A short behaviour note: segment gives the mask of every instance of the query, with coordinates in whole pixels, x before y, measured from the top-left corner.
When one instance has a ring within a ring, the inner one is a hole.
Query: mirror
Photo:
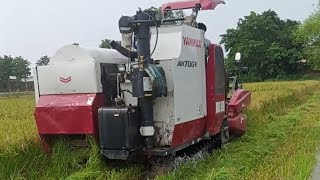
[[[239,52],[237,53],[236,53],[235,57],[235,61],[240,62],[241,58],[241,53]]]

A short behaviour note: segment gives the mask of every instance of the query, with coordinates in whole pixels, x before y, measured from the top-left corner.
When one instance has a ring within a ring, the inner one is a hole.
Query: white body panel
[[[184,123],[205,117],[207,113],[206,96],[205,60],[204,35],[203,31],[189,26],[184,25],[182,26],[160,27],[159,30],[159,39],[156,51],[153,56],[154,60],[160,60],[160,65],[164,70],[166,75],[168,90],[168,96],[166,97],[156,98],[154,106],[154,114],[157,144],[161,146],[170,145],[173,137],[174,125]],[[195,67],[178,66],[179,61],[190,61],[198,63]],[[156,36],[156,32],[154,28],[152,31],[151,50],[153,48]],[[199,40],[195,43],[190,41],[190,39],[195,40]],[[185,42],[187,36],[189,43]]]
[[[137,106],[138,104],[138,98],[132,96],[132,94],[128,92],[132,92],[132,85],[131,81],[129,81],[127,82],[121,83],[120,86],[121,90],[123,90],[122,94],[123,96],[122,98],[124,99],[126,107],[127,106]]]
[[[175,120],[175,124],[179,124],[198,119],[203,118],[206,114],[206,93],[205,60],[204,36],[203,31],[189,26],[183,26],[182,41],[182,50],[179,58],[173,60],[174,90],[174,98]],[[184,38],[188,38],[193,42],[186,43]],[[179,62],[183,63],[178,66]]]
[[[178,26],[160,27],[159,30],[157,47],[152,57],[154,60],[159,61],[159,65],[164,69],[166,76],[168,91],[167,97],[156,98],[154,102],[154,110],[155,132],[156,141],[158,146],[170,145],[172,140],[175,125],[192,121],[205,117],[207,113],[206,96],[205,60],[204,35],[203,31],[189,26],[184,25],[182,26]],[[132,97],[130,93],[124,91],[124,100],[126,101],[126,105],[135,105],[137,102],[137,98]],[[153,50],[156,37],[156,32],[155,28],[152,28],[151,50]],[[131,83],[122,83],[121,88],[131,91],[132,88]],[[193,62],[193,67],[185,66],[181,66],[180,62],[184,62],[187,61]]]
[[[183,26],[163,26],[159,28],[158,29],[158,40],[156,48],[154,53],[152,56],[153,59],[158,60],[165,60],[177,58],[179,57],[181,52],[181,48],[182,32]],[[156,28],[151,28],[151,35],[152,33],[150,45],[151,43],[151,51],[152,51],[155,45],[157,33],[156,32]]]
[[[173,65],[174,65],[172,60],[163,60],[165,61],[160,61],[160,66],[164,69],[166,76],[168,90],[168,94],[167,97],[162,97],[156,98],[155,102],[154,103],[154,116],[156,133],[156,137],[157,143],[161,146],[170,145],[172,140],[175,123],[175,118],[174,97],[174,91],[173,70]]]
[[[124,64],[128,62],[128,58],[127,58],[119,53],[115,50],[111,49],[95,48],[83,48],[77,45],[66,45],[57,51],[53,57],[51,59],[49,65],[63,64],[66,65],[66,63],[71,63],[75,62],[76,64],[93,62],[96,63],[109,63],[120,64]]]
[[[83,63],[68,65],[53,65],[38,67],[38,75],[39,75],[38,79],[39,83],[40,95],[53,94],[62,94],[85,93],[98,93],[102,92],[102,86],[100,80],[100,65],[90,62],[88,63]],[[63,81],[64,78],[67,81]]]
[[[120,64],[124,64],[128,62],[128,58],[123,56],[115,50],[98,48],[94,49],[90,49],[82,48],[77,45],[67,45],[58,50],[55,55],[51,59],[49,65],[45,66],[41,66],[37,67],[38,71],[37,75],[38,77],[37,88],[39,84],[39,88],[40,89],[36,88],[40,95],[57,94],[85,93],[102,93],[101,74],[100,65],[101,63]]]

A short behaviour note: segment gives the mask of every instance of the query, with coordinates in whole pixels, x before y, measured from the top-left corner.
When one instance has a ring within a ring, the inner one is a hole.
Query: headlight
[[[123,64],[119,64],[118,66],[118,70],[121,72],[125,72],[126,70],[126,66]]]

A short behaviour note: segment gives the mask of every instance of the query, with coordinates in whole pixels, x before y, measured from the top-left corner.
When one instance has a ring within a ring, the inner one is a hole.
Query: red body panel
[[[206,131],[206,118],[203,118],[199,119],[176,125],[175,124],[173,136],[171,147],[175,147],[179,145],[181,145],[189,141],[194,140],[201,137],[205,135]]]
[[[250,105],[251,101],[251,93],[252,92],[241,89],[238,89],[234,94],[230,100],[228,107],[228,109],[233,109],[236,113],[240,113],[243,109]]]
[[[211,135],[215,135],[219,133],[221,129],[222,124],[224,119],[225,114],[225,110],[224,112],[216,113],[214,118],[209,118],[209,116],[207,117],[208,119],[208,123],[212,123],[211,124],[210,128],[208,125],[208,129],[207,129],[210,134]],[[225,102],[225,96],[223,95],[216,95],[216,99],[215,97],[216,102],[222,102],[222,101]],[[216,107],[216,103],[214,105],[215,109]],[[216,112],[216,111],[217,110],[213,111]]]
[[[230,133],[234,135],[239,136],[245,133],[247,128],[247,122],[246,124],[247,119],[246,115],[242,113],[243,109],[250,105],[251,99],[251,93],[248,91],[240,89],[238,89],[234,94],[230,100],[229,104],[228,105],[228,119],[229,129]]]
[[[214,135],[219,133],[221,128],[225,112],[216,113],[216,102],[225,101],[225,95],[217,95],[215,91],[215,67],[215,49],[216,45],[211,45],[209,49],[209,53],[208,62],[206,67],[206,71],[207,95],[207,118],[206,116],[207,124],[206,129],[209,133],[210,135]]]
[[[239,114],[239,115],[233,118],[228,118],[228,120],[229,130],[230,134],[237,136],[241,136],[241,135],[245,134],[247,127],[247,117],[243,114]]]
[[[62,134],[60,135],[69,134],[98,134],[97,113],[98,108],[102,106],[103,102],[102,94],[68,94],[66,95],[49,95],[41,96],[36,106],[35,116],[39,134],[45,135],[52,134]]]

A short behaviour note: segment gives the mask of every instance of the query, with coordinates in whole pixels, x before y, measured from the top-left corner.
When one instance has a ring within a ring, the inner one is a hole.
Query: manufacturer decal
[[[197,62],[195,61],[178,61],[178,62],[177,66],[184,67],[197,67]]]
[[[191,38],[187,37],[183,37],[183,44],[186,46],[190,46],[194,47],[201,48],[202,46],[201,40]]]
[[[66,78],[60,77],[60,82],[64,83],[68,83],[72,80],[71,77],[71,76]]]

